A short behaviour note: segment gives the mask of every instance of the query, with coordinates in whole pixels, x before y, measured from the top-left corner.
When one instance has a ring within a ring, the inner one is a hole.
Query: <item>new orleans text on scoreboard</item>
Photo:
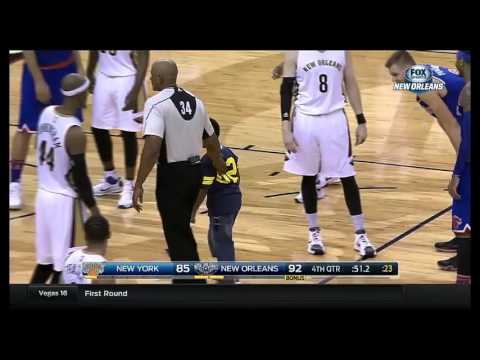
[[[169,278],[202,279],[221,279],[232,276],[240,278],[283,278],[287,280],[300,280],[314,276],[382,276],[391,277],[399,275],[399,266],[397,262],[104,262],[100,263],[82,263],[82,271],[84,276],[91,279],[102,278]]]

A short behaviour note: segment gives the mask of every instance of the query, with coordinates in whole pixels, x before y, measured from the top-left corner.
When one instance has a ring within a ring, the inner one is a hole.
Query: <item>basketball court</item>
[[[272,68],[283,59],[281,51],[151,51],[150,63],[161,58],[171,58],[177,62],[179,69],[179,86],[190,91],[204,101],[210,116],[218,120],[222,128],[220,141],[233,149],[239,158],[243,206],[234,227],[234,237],[237,261],[343,261],[356,260],[360,257],[353,249],[353,226],[344,200],[342,185],[331,185],[326,188],[327,196],[318,204],[319,220],[327,252],[321,257],[308,254],[306,248],[308,233],[302,205],[294,202],[302,178],[283,172],[284,149],[281,135],[279,81],[271,79]],[[456,273],[438,270],[436,262],[453,255],[434,251],[434,242],[451,240],[451,198],[446,190],[455,159],[453,147],[435,119],[427,114],[416,102],[413,94],[394,90],[384,63],[392,51],[353,51],[354,66],[361,91],[364,110],[368,123],[368,137],[366,143],[353,149],[357,179],[360,188],[367,232],[379,252],[375,260],[398,261],[401,275],[397,278],[324,278],[322,282],[331,284],[348,283],[438,284],[455,282]],[[155,175],[153,171],[145,184],[144,210],[140,215],[133,209],[117,210],[118,197],[102,197],[97,200],[102,213],[110,221],[112,232],[107,254],[108,259],[113,261],[169,261],[160,218],[155,203]],[[36,161],[32,142],[22,178],[24,208],[19,211],[10,211],[10,283],[28,283],[35,265],[35,225]],[[10,141],[15,133],[18,117],[22,61],[10,65]],[[84,113],[87,136],[87,158],[90,178],[95,185],[102,177],[103,171],[90,130],[91,95]],[[429,63],[454,68],[455,52],[412,51],[417,63]],[[207,243],[208,216],[200,213],[193,227],[201,260],[212,260]],[[113,138],[115,165],[119,174],[124,177],[123,144],[120,135]],[[351,107],[346,105],[352,136],[357,126]],[[165,283],[165,280],[135,280],[121,280],[121,283]],[[249,280],[243,283],[277,283],[281,280]],[[81,51],[85,67],[89,51]],[[153,94],[147,73],[148,96]],[[144,143],[139,140],[140,152]]]

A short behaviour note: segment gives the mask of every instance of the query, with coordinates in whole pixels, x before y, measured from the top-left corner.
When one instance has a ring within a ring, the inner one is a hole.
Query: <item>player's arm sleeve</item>
[[[144,114],[144,136],[149,135],[153,135],[159,137],[163,139],[165,135],[165,121],[162,109],[160,104],[155,104],[150,99],[145,103]]]
[[[296,77],[297,51],[287,51],[285,54],[285,59],[283,65],[283,75],[282,82],[280,88],[281,106],[281,117],[282,121],[289,121],[290,119],[293,90],[295,83]]]
[[[96,204],[93,194],[91,182],[88,175],[87,167],[85,157],[86,139],[82,129],[80,126],[73,126],[68,130],[67,137],[67,151],[72,162],[72,171],[73,181],[80,198],[89,209],[95,206]]]
[[[70,156],[73,163],[73,168],[72,170],[74,183],[77,189],[80,198],[85,204],[89,209],[96,205],[95,200],[93,196],[92,185],[90,180],[88,174],[85,158],[85,154],[78,154]]]

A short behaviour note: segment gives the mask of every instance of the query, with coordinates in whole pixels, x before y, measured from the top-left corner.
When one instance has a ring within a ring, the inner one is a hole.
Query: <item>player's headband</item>
[[[465,62],[466,63],[470,63],[471,61],[471,56],[469,51],[458,51],[457,54],[457,60],[461,60]]]
[[[61,93],[65,96],[69,96],[69,97],[77,95],[81,93],[82,93],[88,89],[90,85],[90,80],[89,82],[88,78],[85,78],[85,82],[79,87],[75,89],[68,91],[61,89]]]

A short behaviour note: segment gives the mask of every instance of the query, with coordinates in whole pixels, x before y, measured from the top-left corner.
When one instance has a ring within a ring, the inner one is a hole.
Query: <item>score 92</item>
[[[189,273],[190,271],[190,265],[188,264],[177,264],[176,267],[176,273]]]
[[[288,273],[302,273],[302,266],[299,264],[289,264],[288,267]]]

